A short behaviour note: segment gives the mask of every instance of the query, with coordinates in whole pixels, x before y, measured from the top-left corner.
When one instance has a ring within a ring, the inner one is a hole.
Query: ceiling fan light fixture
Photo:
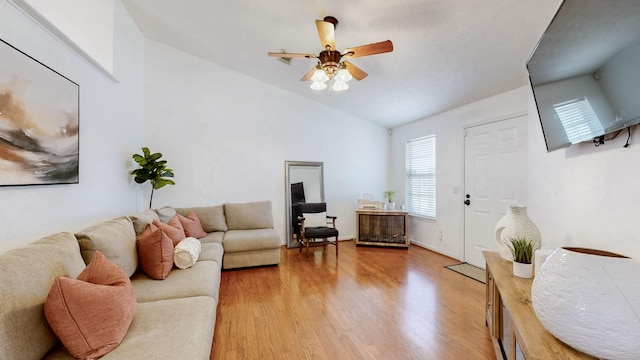
[[[284,49],[280,52],[269,52],[267,56],[283,58],[302,58],[317,59],[316,65],[307,71],[300,80],[305,81],[313,81],[310,87],[314,90],[322,90],[327,88],[330,82],[332,91],[344,91],[349,89],[348,82],[354,78],[359,81],[367,77],[367,73],[355,65],[343,59],[345,57],[350,58],[356,58],[391,52],[393,51],[393,43],[389,40],[373,43],[345,49],[343,54],[335,48],[335,29],[338,24],[338,20],[332,16],[328,16],[321,20],[316,20],[315,23],[321,45],[323,50],[317,55],[313,54],[295,53],[287,53]]]
[[[343,68],[340,69],[335,77],[336,82],[343,82],[345,83],[349,81],[353,78],[352,76],[347,69],[343,67]]]
[[[329,80],[329,78],[327,74],[321,69],[317,69],[312,76],[311,79],[314,83],[317,82],[323,83]]]
[[[310,87],[313,90],[323,90],[327,88],[327,84],[324,82],[317,81],[313,81],[313,82]]]
[[[332,90],[333,90],[337,92],[348,90],[349,86],[346,82],[336,80],[332,86]]]

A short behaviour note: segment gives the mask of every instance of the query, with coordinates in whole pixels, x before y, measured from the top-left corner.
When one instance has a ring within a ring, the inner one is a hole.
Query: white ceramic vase
[[[537,272],[532,285],[532,305],[536,315],[545,328],[557,338],[577,350],[602,359],[640,359],[640,280],[640,264],[637,260],[620,257],[612,257],[611,253],[596,255],[585,253],[586,249],[560,248],[550,254]]]
[[[534,243],[534,251],[541,248],[541,236],[537,227],[528,216],[526,206],[509,206],[504,217],[497,222],[495,229],[495,239],[501,257],[509,261],[513,261],[513,256],[509,247],[504,243],[511,238],[525,237]]]

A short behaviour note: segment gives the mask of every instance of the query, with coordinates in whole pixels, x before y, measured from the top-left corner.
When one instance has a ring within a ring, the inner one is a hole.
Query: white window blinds
[[[554,105],[554,109],[564,128],[569,141],[573,144],[593,139],[595,137],[604,134],[604,129],[587,99],[583,97]]]
[[[407,174],[406,178],[407,200],[407,210],[413,215],[436,218],[436,140],[435,135],[410,140],[406,144],[406,164]]]

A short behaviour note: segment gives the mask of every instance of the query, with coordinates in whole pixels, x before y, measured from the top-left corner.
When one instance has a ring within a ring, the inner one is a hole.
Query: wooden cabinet
[[[372,245],[398,247],[403,247],[407,248],[409,246],[408,229],[408,212],[404,211],[388,210],[356,210],[356,245]]]
[[[568,346],[557,339],[547,331],[537,318],[533,310],[531,302],[531,291],[532,279],[517,278],[512,275],[512,263],[501,258],[497,252],[484,251],[483,254],[486,261],[487,276],[486,281],[486,322],[493,342],[496,355],[498,359],[512,360],[517,359],[536,360],[559,359],[595,359]]]

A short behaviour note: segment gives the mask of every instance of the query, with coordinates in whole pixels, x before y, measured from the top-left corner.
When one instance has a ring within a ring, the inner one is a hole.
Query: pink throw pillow
[[[173,251],[174,248],[172,240],[158,227],[153,224],[149,224],[143,232],[138,238],[137,248],[139,261],[140,266],[145,274],[154,279],[163,281],[170,272],[172,268],[174,260]]]
[[[45,303],[44,308],[45,315],[52,329],[72,356],[81,359],[93,359],[98,358],[108,353],[117,347],[125,336],[135,314],[136,302],[134,291],[129,278],[120,267],[112,262],[100,252],[96,251],[87,267],[80,274],[77,279],[62,277],[56,278]]]
[[[184,229],[186,237],[192,237],[198,239],[207,236],[207,233],[203,229],[199,218],[194,211],[190,211],[186,217],[179,214],[177,215]]]
[[[176,213],[170,220],[167,224],[163,223],[158,220],[154,220],[153,224],[161,229],[172,241],[174,247],[182,240],[186,237],[183,227]]]

